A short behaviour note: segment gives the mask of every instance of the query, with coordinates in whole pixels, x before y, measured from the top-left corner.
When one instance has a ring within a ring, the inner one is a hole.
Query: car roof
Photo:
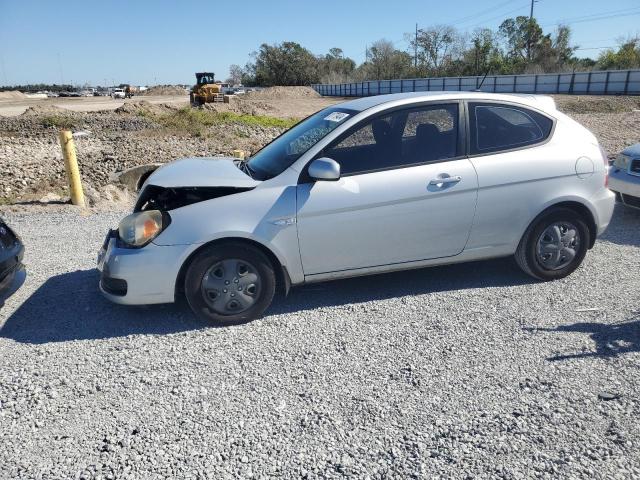
[[[437,91],[439,92],[415,92],[388,94],[364,97],[342,103],[341,107],[359,111],[363,111],[386,103],[401,105],[424,101],[435,101],[458,100],[466,99],[480,101],[502,101],[518,103],[530,106],[544,111],[553,112],[556,110],[555,103],[552,97],[542,95],[520,94],[506,94],[479,92]]]

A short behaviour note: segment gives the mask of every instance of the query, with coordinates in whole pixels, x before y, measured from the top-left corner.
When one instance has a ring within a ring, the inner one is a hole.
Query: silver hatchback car
[[[222,324],[240,323],[259,317],[270,304],[278,285],[287,293],[290,286],[339,278],[514,255],[522,270],[540,280],[560,279],[574,271],[611,220],[615,196],[607,188],[607,158],[592,133],[557,110],[549,97],[453,92],[384,95],[358,99],[327,108],[302,121],[244,162],[228,158],[189,158],[172,162],[154,172],[142,187],[133,213],[122,220],[117,230],[110,231],[99,255],[100,287],[106,298],[121,304],[170,303],[183,294],[197,316]]]

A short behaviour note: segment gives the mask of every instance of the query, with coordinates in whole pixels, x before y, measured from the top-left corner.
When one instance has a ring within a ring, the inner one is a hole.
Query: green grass
[[[244,114],[239,114],[231,112],[220,112],[210,111],[185,107],[170,113],[155,115],[151,115],[152,118],[163,126],[171,130],[189,134],[198,137],[206,136],[208,127],[229,124],[242,124],[252,126],[283,128],[289,128],[298,123],[298,119],[284,119],[266,116],[256,116]]]
[[[64,115],[54,114],[43,116],[40,121],[42,125],[46,127],[65,128],[69,129],[75,127],[76,123],[74,121],[70,116]]]
[[[6,196],[8,197],[0,197],[0,206],[9,205],[11,205],[15,203],[15,197],[11,196]]]

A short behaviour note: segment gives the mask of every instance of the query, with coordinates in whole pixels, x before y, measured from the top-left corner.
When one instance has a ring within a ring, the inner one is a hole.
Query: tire
[[[584,218],[573,209],[558,207],[543,213],[533,221],[523,236],[515,254],[515,259],[520,268],[527,274],[539,280],[548,281],[560,279],[569,275],[581,265],[589,245],[590,233]]]
[[[249,245],[231,244],[219,244],[210,246],[197,254],[188,266],[185,277],[185,296],[190,307],[199,319],[222,326],[243,324],[259,318],[270,305],[275,292],[276,278],[273,265],[261,251]]]

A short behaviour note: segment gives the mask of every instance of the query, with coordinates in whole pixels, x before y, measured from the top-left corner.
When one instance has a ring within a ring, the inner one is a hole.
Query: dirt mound
[[[4,92],[0,92],[0,100],[17,100],[29,98],[26,95],[19,91],[2,91]]]
[[[640,98],[628,96],[595,96],[561,95],[555,95],[554,98],[556,102],[558,109],[565,113],[574,113],[578,114],[591,113],[618,113],[631,112],[640,108]]]
[[[147,113],[156,114],[160,114],[175,110],[177,109],[177,107],[166,103],[162,104],[153,104],[147,101],[142,100],[137,102],[125,103],[121,106],[115,109],[115,112],[119,114],[130,114],[135,115]]]
[[[290,86],[286,87],[280,86],[271,87],[260,90],[248,92],[245,96],[250,99],[275,99],[298,98],[319,98],[320,96],[317,92],[310,87],[298,86]]]
[[[69,115],[74,113],[70,111],[53,105],[32,105],[25,110],[21,115],[28,116],[38,116],[50,114],[62,114]]]
[[[151,87],[146,90],[139,93],[138,95],[144,96],[165,95],[187,95],[188,93],[184,88],[177,86],[173,86],[169,85],[167,86],[157,86]]]
[[[236,113],[251,115],[259,115],[266,116],[272,115],[276,111],[275,107],[267,103],[256,101],[240,101],[233,105],[233,108]]]
[[[207,110],[218,112],[230,112],[240,114],[259,116],[268,116],[273,115],[276,111],[275,107],[267,103],[241,97],[233,97],[230,103],[210,103],[204,104],[201,108]]]

